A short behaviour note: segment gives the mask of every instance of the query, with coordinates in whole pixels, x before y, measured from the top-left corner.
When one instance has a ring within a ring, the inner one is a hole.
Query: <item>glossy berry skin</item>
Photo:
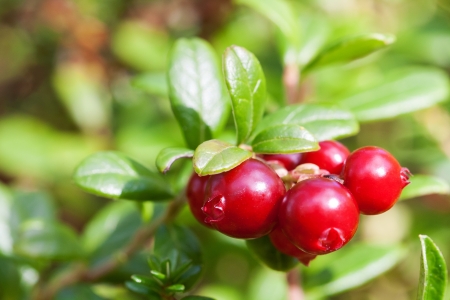
[[[236,238],[248,239],[257,238],[267,234],[273,229],[276,223],[278,209],[285,192],[285,188],[283,182],[273,170],[264,163],[258,160],[250,159],[229,171],[215,175],[211,175],[207,185],[204,205],[202,209],[206,216],[205,222],[210,224],[223,234]]]
[[[210,224],[205,222],[206,215],[203,213],[202,208],[205,196],[205,192],[206,184],[210,176],[204,176],[200,177],[195,173],[193,173],[190,178],[186,190],[186,195],[188,200],[188,204],[191,211],[194,217],[203,225],[209,228],[213,228]]]
[[[316,165],[321,169],[327,170],[332,174],[341,174],[345,161],[351,152],[342,144],[336,141],[323,141],[319,142],[320,150],[317,151],[304,153],[302,158],[301,163],[312,163]]]
[[[312,254],[307,253],[300,249],[295,246],[286,236],[282,231],[281,227],[277,226],[269,235],[271,241],[275,248],[282,253],[297,258],[300,262],[306,266],[308,266],[311,260],[312,260],[317,256]]]
[[[303,154],[301,153],[294,153],[290,154],[266,154],[262,155],[262,158],[268,162],[272,161],[276,162],[280,164],[286,169],[289,171],[292,170],[299,165]]]
[[[302,250],[308,253],[317,255],[329,253],[338,250],[348,242],[353,236],[357,230],[359,218],[359,210],[356,202],[348,189],[341,184],[331,179],[319,177],[301,181],[288,191],[281,204],[279,214],[279,223],[281,228],[284,233],[293,244]]]
[[[374,215],[382,213],[390,209],[395,203],[399,197],[403,188],[409,184],[409,172],[406,168],[402,168],[396,159],[387,151],[381,148],[372,146],[368,146],[356,150],[348,157],[342,175],[344,180],[344,184],[353,194],[362,214],[370,215]]]

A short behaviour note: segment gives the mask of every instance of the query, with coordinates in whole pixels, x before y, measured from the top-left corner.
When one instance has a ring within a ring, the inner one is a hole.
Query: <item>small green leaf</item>
[[[322,297],[323,298],[360,286],[369,281],[374,279],[392,268],[403,258],[405,253],[404,249],[397,246],[381,246],[366,244],[355,244],[347,246],[336,252],[323,256],[318,257],[305,271],[304,280],[306,294],[313,299]]]
[[[395,41],[395,36],[391,35],[386,35],[375,33],[351,38],[337,42],[337,43],[325,49],[321,52],[305,67],[305,71],[308,71],[312,69],[338,63],[347,63],[366,56],[372,53],[388,46]]]
[[[144,285],[137,283],[133,281],[126,281],[125,284],[126,287],[130,290],[136,293],[144,295],[149,296],[149,299],[156,300],[162,300],[162,298],[159,294],[155,292],[150,288]]]
[[[201,252],[199,243],[196,237],[187,227],[183,227],[172,224],[170,225],[164,225],[159,227],[155,235],[154,254],[160,262],[168,261],[168,271],[166,268],[159,270],[165,272],[170,281],[172,278],[169,274],[177,274],[180,268],[185,269],[186,262],[192,262],[192,265],[178,278],[177,284],[183,284],[188,291],[198,279],[201,271]]]
[[[158,174],[153,172],[131,159],[120,153],[119,152],[100,152],[92,155],[82,161],[76,170],[74,175],[74,179],[78,186],[91,193],[107,197],[134,200],[161,200],[170,198],[172,194],[168,185],[164,179]]]
[[[162,290],[162,286],[153,278],[148,276],[140,275],[132,275],[131,278],[134,282],[138,283],[147,287],[152,290],[156,292],[160,292]]]
[[[163,281],[166,279],[166,275],[162,273],[155,270],[151,270],[150,273],[156,278]]]
[[[181,300],[216,300],[213,298],[201,296],[191,295],[193,296],[187,296],[182,298]]]
[[[339,104],[353,112],[359,121],[364,122],[392,118],[404,114],[430,107],[440,102],[447,100],[449,92],[448,76],[440,70],[436,69],[431,69],[420,68],[416,69],[408,69],[397,71],[386,78],[384,82],[374,87],[346,98],[338,101]]]
[[[442,179],[433,176],[421,175],[415,175],[410,178],[410,184],[404,188],[400,197],[400,200],[410,199],[413,198],[431,194],[450,194],[450,187],[448,183]]]
[[[260,238],[248,240],[246,240],[246,245],[249,250],[263,263],[270,268],[279,271],[286,271],[291,269],[298,265],[299,261],[295,258],[284,254],[278,251],[273,245],[268,235],[267,235]]]
[[[84,255],[81,246],[75,233],[71,228],[60,223],[36,219],[28,221],[22,224],[16,243],[14,245],[14,250],[17,254],[32,258],[41,259],[67,259],[78,258]]]
[[[184,148],[178,148],[173,147],[175,148],[166,148],[162,150],[161,151],[158,155],[156,159],[156,166],[158,170],[162,173],[166,173],[170,168],[173,163],[178,159],[183,158],[189,158],[193,157],[194,153],[194,151],[190,149]]]
[[[420,277],[419,288],[417,296],[417,300],[437,300],[444,299],[446,286],[447,286],[447,267],[443,256],[441,252],[434,242],[426,235],[419,235],[421,244],[422,254],[421,252]]]
[[[359,126],[355,118],[352,113],[344,109],[335,106],[308,104],[297,105],[287,106],[265,117],[258,125],[253,135],[254,137],[262,131],[275,126],[285,124],[295,124],[305,127],[315,138],[318,141],[337,139],[353,135],[359,132]]]
[[[167,77],[165,73],[144,73],[135,76],[131,81],[132,86],[150,94],[166,97],[168,96],[168,88]]]
[[[175,285],[168,286],[166,289],[166,291],[170,292],[174,292],[179,293],[184,291],[185,290],[185,286],[182,284],[173,284]]]
[[[261,132],[253,139],[252,143],[253,151],[260,153],[272,154],[281,153],[293,153],[313,151],[317,150],[320,148],[317,141],[315,139],[304,127],[293,124],[284,124],[269,128]]]
[[[178,40],[171,51],[169,68],[168,72],[169,92],[170,99],[173,111],[183,132],[186,141],[189,147],[194,149],[201,143],[214,137],[221,132],[228,118],[229,110],[229,96],[227,92],[215,53],[211,46],[206,42],[197,38],[188,39],[184,38]]]
[[[195,151],[193,159],[194,168],[196,173],[201,176],[221,173],[232,169],[244,161],[252,157],[252,152],[240,148],[219,140],[210,140],[201,144]]]
[[[231,96],[234,119],[237,133],[237,145],[243,143],[249,136],[263,116],[266,100],[266,82],[264,74],[260,64],[256,57],[252,53],[241,47],[235,46],[230,46],[225,52],[223,56],[223,67],[228,90]]]

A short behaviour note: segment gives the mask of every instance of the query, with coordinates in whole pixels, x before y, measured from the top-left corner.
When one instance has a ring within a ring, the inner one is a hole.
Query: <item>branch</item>
[[[41,288],[37,290],[33,298],[35,300],[42,300],[53,299],[57,292],[65,287],[72,285],[79,282],[94,282],[113,271],[120,266],[127,262],[130,257],[141,249],[155,233],[158,227],[164,223],[172,221],[178,214],[185,202],[183,190],[176,199],[169,204],[165,212],[160,216],[154,220],[147,226],[140,228],[134,235],[130,242],[124,247],[118,251],[102,264],[93,268],[88,268],[84,262],[76,262],[67,272],[62,274]]]
[[[296,63],[292,63],[284,66],[283,75],[283,83],[288,104],[292,104],[297,103],[300,95],[299,86],[300,76],[300,72],[299,67]]]
[[[291,300],[301,300],[305,299],[303,290],[302,289],[300,281],[300,275],[298,270],[297,269],[293,269],[287,273],[288,293],[288,299]]]

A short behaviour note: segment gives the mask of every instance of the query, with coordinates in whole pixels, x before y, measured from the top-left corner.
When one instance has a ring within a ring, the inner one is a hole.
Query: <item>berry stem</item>
[[[305,299],[303,290],[301,286],[301,284],[300,273],[298,269],[293,269],[287,273],[288,293],[288,300],[303,300]]]

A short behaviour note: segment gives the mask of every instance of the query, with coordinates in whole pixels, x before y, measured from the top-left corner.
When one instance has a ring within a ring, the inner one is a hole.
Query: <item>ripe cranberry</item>
[[[395,203],[399,197],[403,188],[409,184],[409,172],[406,168],[402,168],[396,159],[387,151],[378,147],[370,146],[355,150],[347,159],[343,172],[344,185],[350,190],[358,204],[360,210],[362,214],[373,215],[382,213],[390,209]]]
[[[210,176],[204,176],[200,177],[194,172],[191,176],[187,186],[186,193],[188,201],[189,207],[194,217],[202,224],[210,228],[214,228],[210,224],[205,222],[206,215],[203,213],[202,208],[204,200],[206,184]]]
[[[275,162],[280,164],[289,171],[292,170],[299,165],[302,157],[302,153],[294,153],[290,154],[266,154],[262,155],[263,159],[269,162]]]
[[[312,163],[316,165],[321,169],[327,170],[332,174],[340,174],[343,168],[344,163],[350,152],[344,145],[336,141],[323,141],[319,142],[320,150],[312,152],[304,153],[303,158],[302,156],[301,164],[306,163]]]
[[[202,209],[207,216],[205,222],[210,224],[219,231],[226,235],[233,237],[246,239],[257,238],[267,234],[272,230],[276,223],[278,209],[285,192],[285,188],[282,181],[273,170],[264,163],[258,160],[250,159],[229,171],[215,175],[211,175],[207,185],[204,205]]]
[[[311,260],[312,260],[317,256],[312,254],[307,253],[300,249],[295,246],[286,236],[282,231],[280,226],[277,226],[269,235],[270,240],[277,250],[287,255],[295,257],[302,263],[306,266],[308,266]]]
[[[285,196],[280,207],[279,216],[279,221],[281,229],[292,243],[305,252],[318,255],[336,251],[346,244],[353,236],[357,229],[359,218],[359,212],[357,204],[349,190],[339,183],[331,179],[318,177],[301,181],[288,191]]]

